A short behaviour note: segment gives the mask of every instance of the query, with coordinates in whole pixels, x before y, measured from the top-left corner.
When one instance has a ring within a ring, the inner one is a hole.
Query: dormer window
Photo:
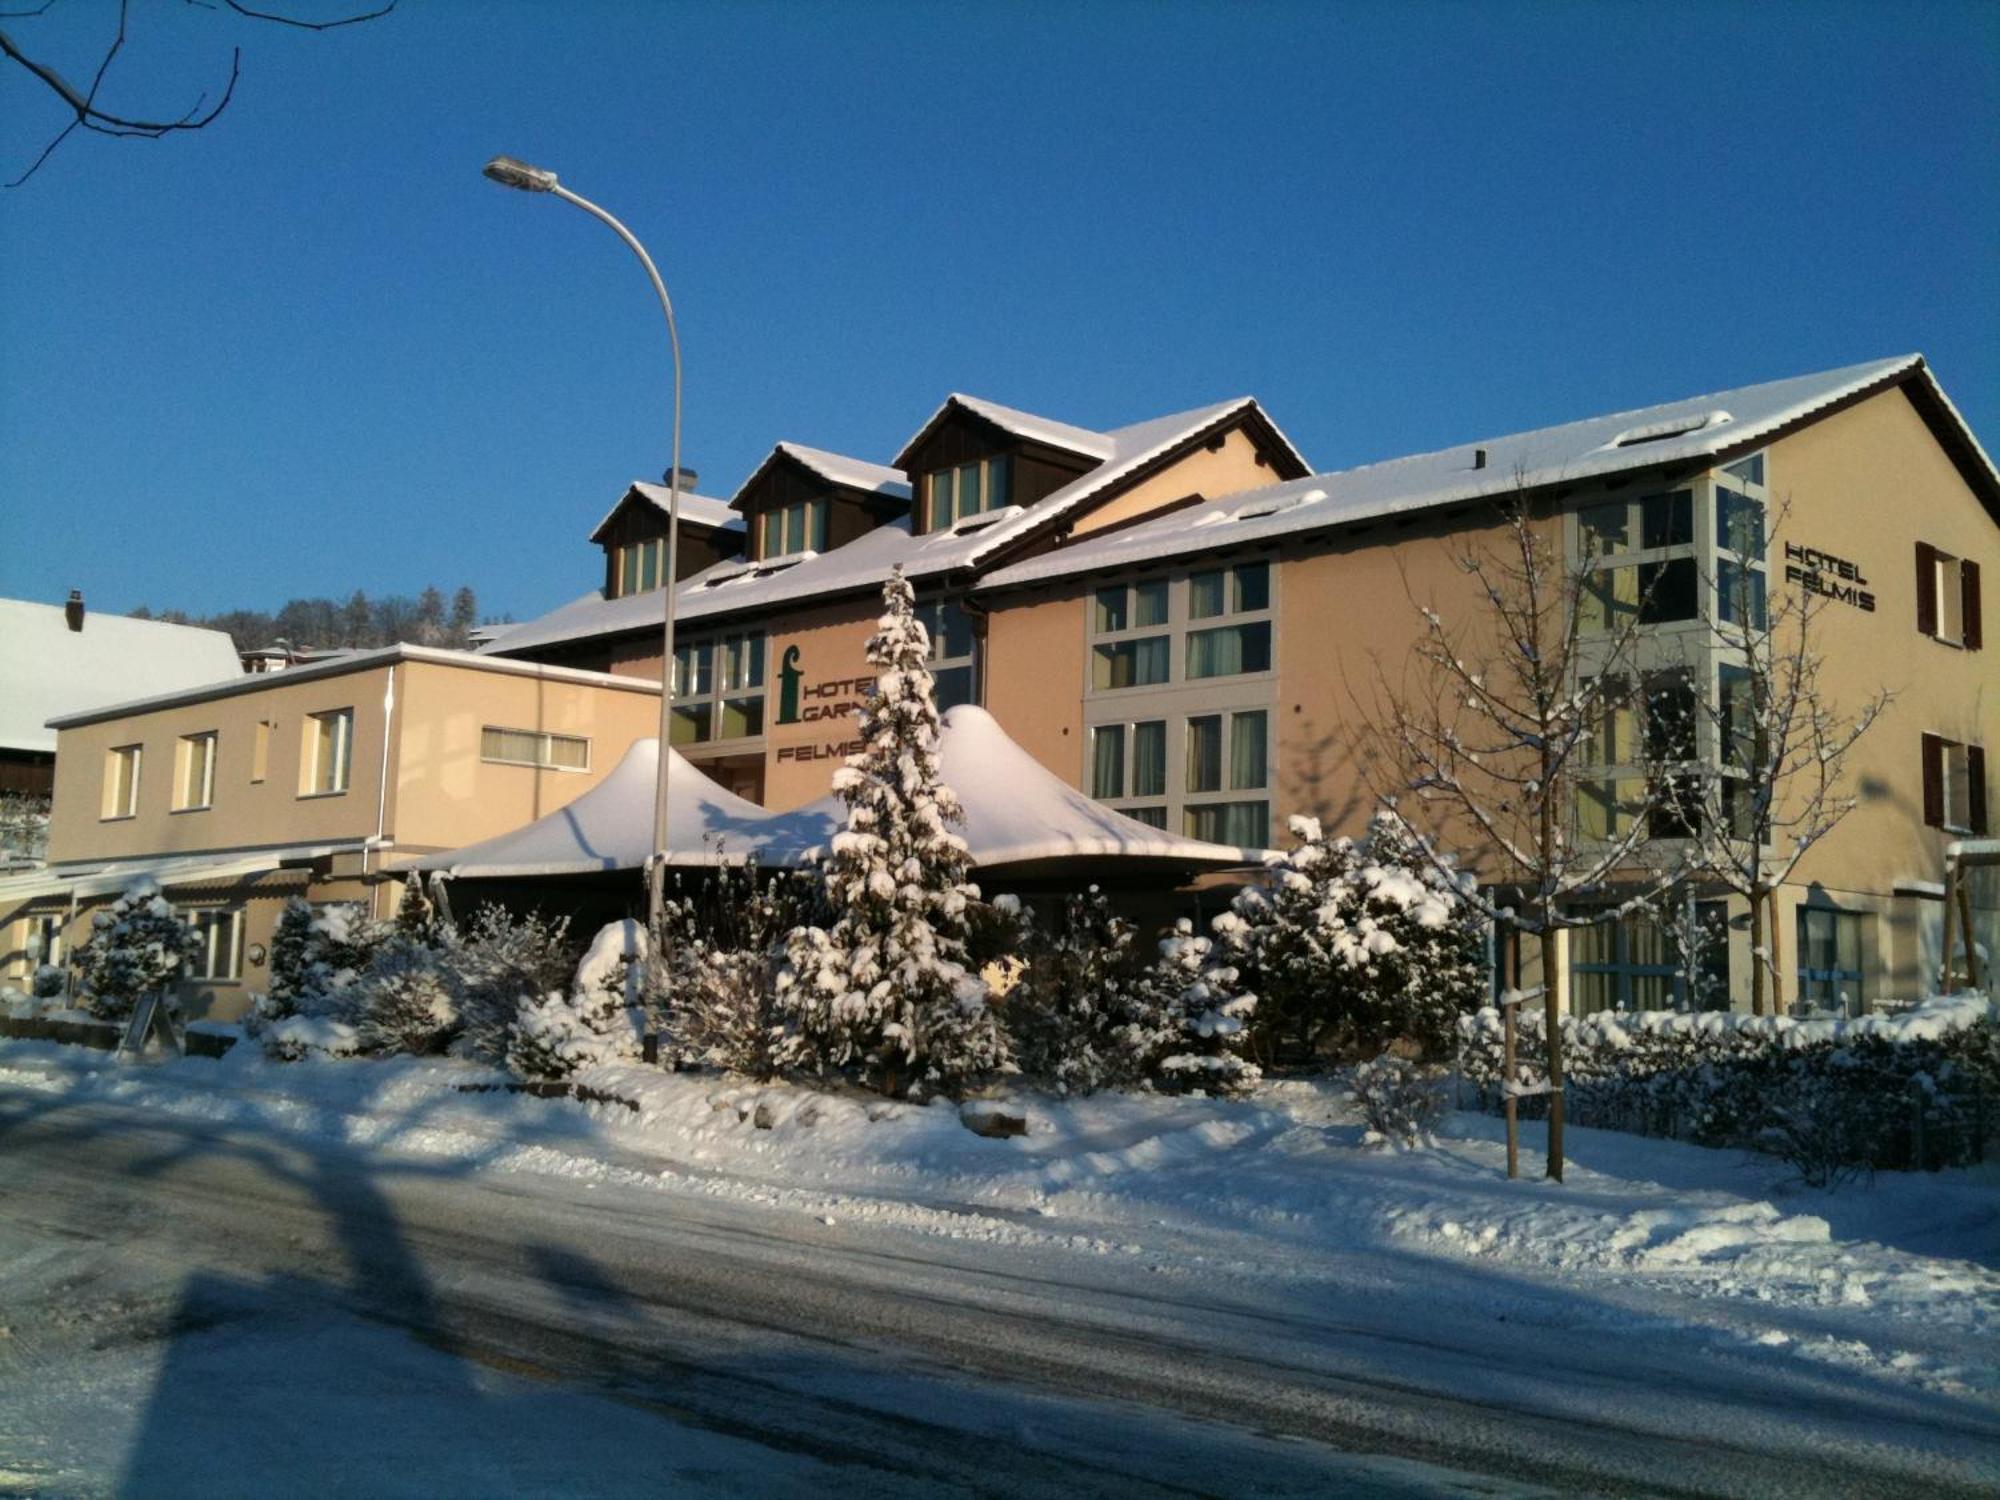
[[[808,551],[823,552],[827,546],[827,522],[828,502],[824,499],[796,502],[764,511],[759,519],[760,531],[760,557],[766,559],[796,554]]]
[[[652,590],[660,585],[664,566],[665,538],[654,538],[649,540],[622,545],[615,548],[613,566],[618,598]]]
[[[944,530],[967,517],[1002,508],[1011,503],[1011,465],[1008,455],[1002,454],[931,472],[926,481],[928,509],[926,531]]]

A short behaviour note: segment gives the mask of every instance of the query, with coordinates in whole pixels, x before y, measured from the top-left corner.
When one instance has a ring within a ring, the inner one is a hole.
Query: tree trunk
[[[1771,1011],[1773,1016],[1784,1014],[1781,924],[1778,919],[1777,890],[1773,888],[1765,890],[1764,897],[1766,908],[1766,941],[1768,945]]]
[[[1752,1015],[1761,1016],[1765,1014],[1766,978],[1766,961],[1764,949],[1764,930],[1762,894],[1754,889],[1749,898],[1750,936],[1752,971]]]
[[[1547,1037],[1547,1079],[1549,1087],[1547,1177],[1555,1182],[1562,1182],[1564,1161],[1563,1140],[1565,1109],[1561,1017],[1566,1010],[1568,992],[1567,929],[1544,927],[1543,942],[1545,997],[1545,1022]]]

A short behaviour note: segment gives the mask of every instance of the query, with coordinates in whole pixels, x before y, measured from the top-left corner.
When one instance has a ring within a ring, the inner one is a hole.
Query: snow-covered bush
[[[1451,1053],[1456,1016],[1477,1005],[1484,992],[1484,937],[1481,919],[1393,811],[1378,812],[1362,841],[1327,837],[1317,819],[1300,816],[1289,820],[1295,846],[1272,863],[1267,882],[1244,889],[1214,925],[1218,942],[1258,1000],[1251,1047],[1264,1060],[1332,1051],[1345,1056],[1372,1056],[1396,1040],[1408,1041],[1429,1057]]]
[[[396,934],[405,939],[432,946],[439,944],[441,933],[441,922],[435,907],[425,894],[418,879],[413,876],[404,885],[393,919],[393,927]]]
[[[858,714],[861,747],[833,777],[833,787],[847,807],[847,820],[820,869],[827,908],[837,915],[831,926],[803,925],[791,934],[776,987],[781,1028],[776,1049],[781,1065],[819,1071],[842,1069],[885,1093],[901,1094],[915,1087],[953,1091],[976,1077],[1012,1067],[985,987],[971,970],[966,942],[967,910],[979,893],[967,880],[967,846],[952,829],[964,817],[958,799],[939,777],[939,725],[925,629],[913,614],[913,591],[898,569],[884,587],[884,612],[867,644],[867,658],[879,673]]]
[[[1402,1146],[1426,1145],[1448,1111],[1449,1101],[1441,1069],[1387,1053],[1353,1067],[1349,1077],[1350,1094],[1368,1128],[1367,1141]]]
[[[263,1031],[261,1041],[267,1053],[277,1061],[297,1062],[315,1053],[334,1058],[352,1057],[362,1050],[363,1045],[358,1028],[327,1016],[292,1015],[270,1022]]]
[[[1159,958],[1143,979],[1152,989],[1152,1003],[1174,1015],[1179,1023],[1171,1051],[1157,1064],[1163,1081],[1175,1087],[1217,1093],[1239,1092],[1255,1086],[1262,1070],[1244,1055],[1248,1025],[1256,1010],[1257,997],[1241,987],[1236,969],[1217,956],[1211,939],[1195,935],[1190,921],[1182,918],[1159,946]]]
[[[1086,1093],[1150,1080],[1181,1035],[1180,993],[1154,981],[1130,923],[1118,915],[1094,885],[1086,893],[1070,895],[1058,919],[1046,927],[1020,916],[1018,932],[1025,965],[1001,1006],[1001,1015],[1023,1074],[1062,1093]]]
[[[627,918],[602,927],[578,964],[568,995],[554,990],[520,1006],[509,1030],[505,1058],[508,1068],[523,1077],[545,1079],[561,1078],[583,1067],[640,1057],[646,1026],[644,990],[650,948],[642,923]]]
[[[1934,999],[1900,1014],[1844,1020],[1798,1020],[1727,1013],[1639,1012],[1564,1019],[1567,1116],[1572,1123],[1685,1139],[1707,1145],[1739,1145],[1786,1154],[1806,1176],[1825,1177],[1808,1159],[1831,1151],[1855,1166],[1881,1168],[1936,1167],[1980,1159],[2000,1119],[2000,1009],[1979,996]],[[1501,1017],[1490,1008],[1462,1020],[1460,1066],[1487,1106],[1498,1106],[1502,1078]],[[1524,1008],[1519,1020],[1521,1058],[1541,1054],[1542,1014]],[[1540,1114],[1546,1097],[1531,1095],[1519,1100],[1524,1115]]]
[[[68,972],[64,966],[45,963],[36,968],[31,980],[30,993],[37,1001],[61,998],[66,994],[68,983]]]
[[[499,1066],[507,1063],[515,1021],[525,1008],[540,1007],[551,993],[566,997],[575,963],[566,918],[549,919],[534,911],[518,920],[498,905],[485,905],[460,930],[446,935],[439,957],[456,1000],[461,1031],[460,1046],[473,1057]]]
[[[292,1016],[325,1017],[351,1021],[357,1001],[351,992],[388,936],[388,929],[370,918],[363,904],[343,902],[314,905],[293,895],[280,914],[271,943],[268,991],[254,1002],[246,1027],[258,1036],[275,1023]]]
[[[171,986],[200,951],[200,943],[192,925],[176,913],[151,880],[136,880],[111,906],[92,915],[90,937],[77,956],[77,971],[90,1010],[103,1019],[121,1021],[129,1017],[137,1000],[146,992],[163,991],[171,1004],[175,999]]]
[[[371,1052],[400,1052],[423,1054],[441,1051],[456,1032],[458,1016],[456,999],[438,950],[399,933],[378,948],[348,994],[361,1045]]]
[[[740,866],[724,866],[697,890],[677,894],[665,904],[661,950],[647,967],[645,997],[662,1034],[662,1060],[680,1065],[712,1066],[767,1080],[779,1070],[778,1047],[783,1021],[776,1004],[776,977],[790,932],[817,919],[818,883],[811,876],[761,872],[752,861]]]

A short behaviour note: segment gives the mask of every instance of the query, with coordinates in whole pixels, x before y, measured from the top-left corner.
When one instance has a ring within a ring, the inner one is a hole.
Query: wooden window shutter
[[[1983,646],[1980,610],[1980,581],[1978,564],[1968,560],[1961,563],[1962,617],[1962,644],[1966,650],[1978,650]]]
[[[1944,822],[1943,741],[1939,737],[1926,733],[1921,736],[1923,816],[1927,826],[1942,827]]]
[[[1988,832],[1985,760],[1983,746],[1967,746],[1967,755],[1969,796],[1969,826],[1974,835],[1985,836]]]
[[[1938,630],[1936,582],[1935,550],[1927,544],[1918,541],[1915,548],[1917,599],[1917,628],[1921,634],[1935,637]]]

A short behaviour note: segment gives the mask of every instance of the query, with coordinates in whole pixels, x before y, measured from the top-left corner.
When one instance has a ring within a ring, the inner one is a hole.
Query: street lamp
[[[674,375],[669,480],[669,517],[664,578],[662,686],[652,854],[647,867],[649,930],[657,940],[663,930],[664,874],[668,851],[669,776],[675,637],[675,606],[681,458],[682,393],[681,355],[674,310],[666,288],[645,247],[620,221],[598,205],[561,186],[555,173],[504,155],[491,159],[482,170],[486,177],[505,186],[528,192],[550,193],[594,216],[613,230],[641,261],[664,311],[672,353]]]

